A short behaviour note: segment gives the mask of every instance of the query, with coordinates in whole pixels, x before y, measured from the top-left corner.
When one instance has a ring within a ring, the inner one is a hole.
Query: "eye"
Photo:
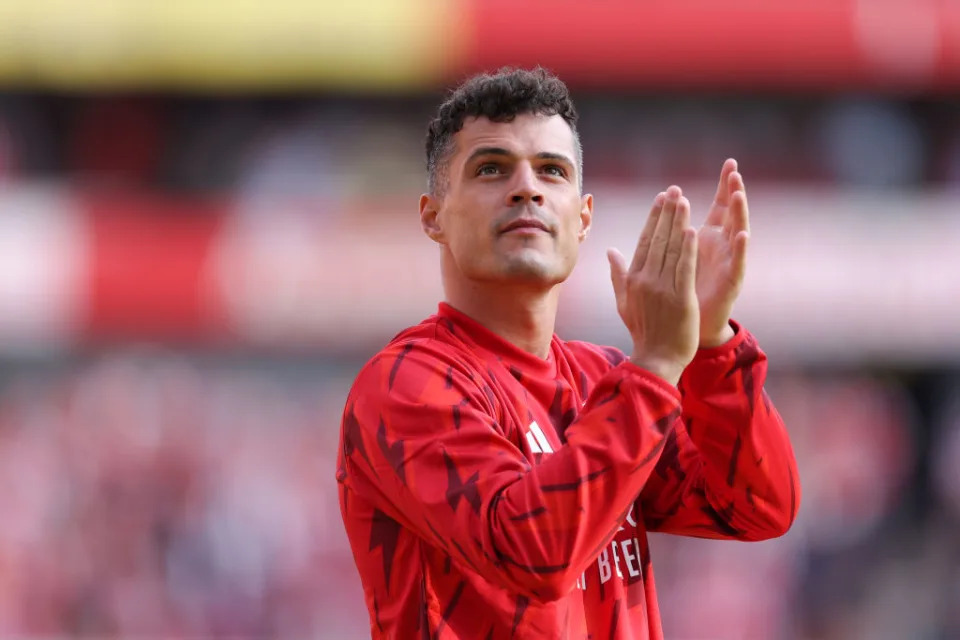
[[[497,175],[500,171],[500,166],[494,163],[484,163],[479,166],[476,171],[476,176],[493,175]]]
[[[543,171],[553,176],[565,178],[567,174],[566,170],[562,167],[558,165],[547,165],[543,167]]]

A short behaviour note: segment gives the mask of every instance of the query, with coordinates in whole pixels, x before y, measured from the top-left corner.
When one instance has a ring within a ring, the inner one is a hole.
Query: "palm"
[[[730,290],[736,288],[737,284],[733,274],[733,258],[732,243],[722,226],[704,224],[698,231],[698,261],[696,289],[701,308],[717,306],[719,300],[725,298]],[[720,207],[714,202],[714,209]]]
[[[705,340],[710,336],[719,335],[728,324],[733,305],[741,289],[745,264],[746,242],[749,230],[749,220],[743,183],[735,161],[729,159],[724,165],[716,195],[703,226],[698,231],[698,259],[696,288],[701,314],[701,338]]]

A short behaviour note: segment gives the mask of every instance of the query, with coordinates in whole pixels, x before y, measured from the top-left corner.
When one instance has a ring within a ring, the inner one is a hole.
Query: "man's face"
[[[454,138],[454,149],[446,164],[446,187],[440,197],[424,195],[421,199],[421,219],[425,232],[444,247],[462,275],[472,280],[527,282],[531,284],[552,285],[566,280],[576,263],[579,245],[585,237],[592,218],[592,196],[580,194],[576,143],[572,130],[561,117],[524,114],[509,122],[493,122],[486,118],[469,118]]]

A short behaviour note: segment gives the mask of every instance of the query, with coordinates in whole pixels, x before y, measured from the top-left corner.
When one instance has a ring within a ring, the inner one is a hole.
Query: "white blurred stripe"
[[[390,212],[369,215],[377,224],[336,227],[327,217],[323,205],[299,215],[284,215],[282,202],[274,208],[256,215],[238,216],[224,225],[212,251],[205,279],[213,297],[218,298],[233,329],[245,340],[253,344],[274,345],[306,343],[340,350],[382,344],[401,329],[416,323],[436,311],[441,295],[438,247],[421,233],[416,213],[399,217]]]
[[[64,192],[44,187],[0,189],[0,350],[5,355],[30,355],[39,352],[56,351],[72,343],[81,329],[87,300],[89,243],[85,218],[77,211],[72,198]]]
[[[747,281],[734,316],[756,334],[775,366],[796,363],[834,363],[861,360],[901,363],[960,360],[960,193],[817,190],[748,183],[752,225]],[[221,227],[198,287],[243,343],[284,348],[305,345],[348,352],[371,352],[399,331],[433,313],[442,295],[439,273],[439,249],[420,232],[413,197],[408,203],[399,198],[378,210],[367,208],[362,216],[331,219],[337,205],[285,206],[281,202],[255,215],[236,216]],[[85,214],[69,193],[41,187],[0,188],[0,355],[60,348],[82,338],[90,299],[91,244]],[[564,289],[558,328],[562,337],[628,347],[628,337],[615,311],[605,250],[613,245],[628,253],[634,248],[649,200],[658,189],[653,186],[624,190],[595,188],[597,213],[589,239],[583,244],[578,267]],[[703,217],[713,186],[684,185],[697,221]]]

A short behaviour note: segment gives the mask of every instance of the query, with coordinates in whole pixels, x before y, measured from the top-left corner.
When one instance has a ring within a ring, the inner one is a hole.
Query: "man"
[[[616,349],[560,340],[553,332],[561,285],[573,268],[593,218],[593,197],[583,194],[576,111],[562,82],[544,71],[508,70],[467,80],[441,107],[427,135],[429,193],[420,197],[421,228],[439,247],[445,298],[436,315],[401,333],[362,369],[347,400],[342,425],[338,475],[342,515],[363,584],[374,638],[662,638],[646,531],[715,538],[758,540],[782,535],[792,524],[799,502],[798,474],[786,430],[763,389],[767,362],[752,336],[729,318],[743,279],[748,231],[747,200],[734,160],[724,163],[716,198],[703,229],[691,229],[689,204],[676,185],[656,197],[630,264],[615,250],[608,252],[618,311],[634,342],[629,358]]]

